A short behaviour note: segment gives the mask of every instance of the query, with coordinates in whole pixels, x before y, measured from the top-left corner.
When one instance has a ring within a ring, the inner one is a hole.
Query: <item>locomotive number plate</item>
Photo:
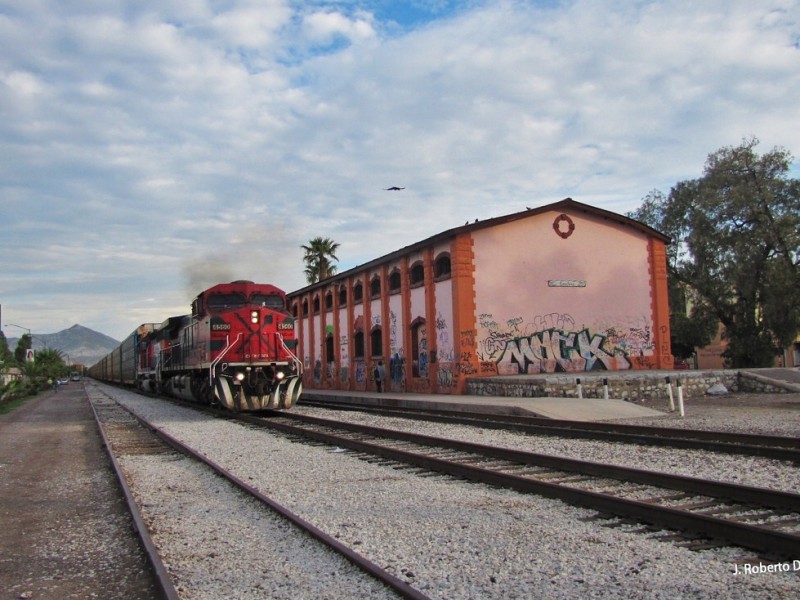
[[[294,328],[294,323],[289,323],[283,322],[278,324],[278,329],[281,330],[293,330]]]
[[[211,325],[211,330],[214,331],[230,331],[231,329],[231,325],[227,323],[215,323]]]

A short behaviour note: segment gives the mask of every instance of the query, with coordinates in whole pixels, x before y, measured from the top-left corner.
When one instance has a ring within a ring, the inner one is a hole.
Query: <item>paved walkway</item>
[[[341,399],[349,402],[394,407],[446,410],[458,412],[481,412],[499,414],[535,415],[547,418],[583,421],[589,421],[664,416],[665,412],[658,411],[629,401],[614,399],[551,397],[521,397],[399,393],[393,392],[379,393],[372,391],[363,392],[342,390],[305,389],[301,397],[314,400]],[[771,369],[752,369],[748,371],[768,380],[800,385],[800,368],[775,368]],[[641,378],[653,373],[645,371],[622,371],[614,372],[593,373],[582,375],[582,379],[599,378]],[[697,371],[658,371],[659,377],[669,374],[676,378],[686,374],[701,373]],[[533,378],[568,376],[563,374],[533,376],[521,375],[514,378],[526,377]]]
[[[800,368],[766,368],[764,369],[744,369],[743,371],[751,372],[758,375],[780,381],[796,384],[800,384]]]
[[[0,600],[27,598],[34,600],[84,599],[89,598],[147,600],[160,597],[152,582],[146,562],[133,533],[132,523],[104,448],[82,383],[72,382],[56,392],[45,392],[0,417],[0,569]]]
[[[626,401],[617,399],[575,398],[522,398],[510,397],[399,393],[389,392],[384,393],[331,390],[305,390],[302,397],[308,399],[331,400],[342,399],[350,402],[393,407],[414,408],[425,408],[435,410],[449,410],[459,412],[482,412],[492,414],[525,414],[557,419],[565,419],[585,421],[662,416],[664,413]]]

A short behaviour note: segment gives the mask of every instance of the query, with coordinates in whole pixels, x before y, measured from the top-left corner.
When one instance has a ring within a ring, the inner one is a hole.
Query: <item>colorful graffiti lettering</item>
[[[631,364],[623,351],[618,348],[604,350],[606,337],[598,334],[592,335],[585,329],[579,332],[566,332],[555,329],[550,329],[527,337],[515,338],[507,342],[505,347],[497,362],[497,372],[502,375],[525,373],[592,371],[597,369],[616,370],[631,369]]]

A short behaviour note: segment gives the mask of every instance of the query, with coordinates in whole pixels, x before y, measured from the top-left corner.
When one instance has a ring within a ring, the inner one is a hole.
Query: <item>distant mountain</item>
[[[94,364],[118,346],[120,342],[106,335],[80,325],[76,324],[69,328],[53,334],[46,334],[32,333],[34,351],[45,348],[50,348],[61,351],[71,363],[80,363],[87,367]],[[16,347],[18,338],[7,338],[9,349],[13,352]]]

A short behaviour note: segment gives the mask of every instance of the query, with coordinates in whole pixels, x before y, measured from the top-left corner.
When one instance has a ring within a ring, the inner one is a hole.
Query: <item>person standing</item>
[[[385,377],[385,370],[382,359],[380,360],[375,368],[374,375],[375,380],[376,384],[376,388],[379,393],[383,392],[383,384]]]

